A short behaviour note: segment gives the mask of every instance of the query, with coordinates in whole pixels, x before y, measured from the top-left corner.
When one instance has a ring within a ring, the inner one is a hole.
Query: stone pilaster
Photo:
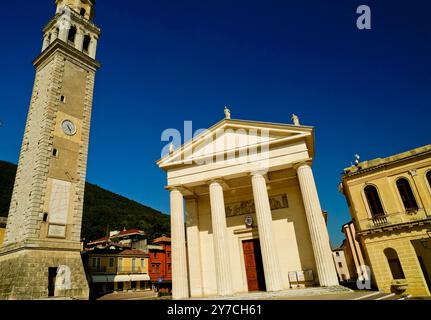
[[[43,51],[49,46],[50,42],[50,34],[48,33],[47,32],[44,36],[42,51]]]
[[[231,295],[233,292],[232,288],[231,273],[229,253],[227,234],[227,226],[224,201],[223,188],[219,181],[212,181],[209,186],[210,192],[211,211],[213,235],[215,259],[216,274],[218,293],[218,295],[223,296]]]
[[[84,30],[80,28],[78,28],[75,41],[75,46],[77,50],[82,51],[83,49],[84,39],[85,33],[84,35]]]
[[[97,50],[98,38],[96,37],[92,37],[89,50],[89,56],[95,59]]]
[[[283,283],[280,268],[280,266],[276,250],[276,246],[273,235],[272,220],[272,216],[268,193],[265,178],[261,172],[252,172],[252,182],[254,199],[256,210],[257,221],[259,233],[259,237],[263,263],[267,291],[279,291],[283,289]]]
[[[312,170],[308,163],[302,163],[296,166],[296,167],[303,200],[308,223],[319,278],[320,286],[335,286],[339,284],[335,267],[333,261],[328,232],[323,215]]]
[[[66,42],[67,42],[68,39],[69,29],[66,28],[62,26],[62,27],[59,28],[58,38],[63,41]]]
[[[173,299],[177,300],[184,299],[189,297],[187,262],[185,231],[184,210],[184,199],[182,193],[177,189],[172,189],[170,193],[171,209],[171,222],[172,268],[172,287]]]
[[[52,33],[51,38],[50,44],[52,44],[59,36],[59,29],[54,29]]]

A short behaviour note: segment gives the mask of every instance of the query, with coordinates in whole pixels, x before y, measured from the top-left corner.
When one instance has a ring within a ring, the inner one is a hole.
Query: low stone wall
[[[54,297],[59,298],[68,298],[86,300],[89,298],[89,289],[80,253],[71,251],[59,251],[31,250],[27,249],[0,256],[0,300],[21,300],[44,299],[49,298],[49,268],[57,268],[61,266],[62,273],[57,275]]]

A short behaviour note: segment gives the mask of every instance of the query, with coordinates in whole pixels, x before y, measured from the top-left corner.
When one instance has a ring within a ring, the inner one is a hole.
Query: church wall
[[[317,282],[317,272],[306,217],[299,186],[296,180],[287,180],[281,183],[272,184],[269,189],[269,197],[284,194],[288,194],[289,208],[273,210],[273,228],[277,254],[279,258],[284,288],[289,289],[288,272],[312,269]],[[212,230],[209,196],[200,196],[198,203],[202,270],[203,292],[205,296],[217,295],[217,289]],[[258,238],[257,230],[235,234],[235,232],[242,231],[246,228],[244,221],[246,215],[227,217],[227,224],[230,260],[231,265],[233,290],[235,293],[248,292],[247,280],[242,245],[242,241]],[[225,192],[225,204],[233,203],[253,199],[252,189],[249,187]],[[256,214],[252,214],[256,228],[257,226]]]

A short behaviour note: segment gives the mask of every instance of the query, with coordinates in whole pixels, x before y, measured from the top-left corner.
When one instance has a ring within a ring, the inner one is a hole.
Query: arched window
[[[72,26],[69,31],[68,37],[68,41],[73,42],[74,44],[75,40],[77,31],[77,28],[74,26]]]
[[[83,50],[84,52],[88,52],[89,51],[89,47],[91,42],[91,37],[89,35],[85,35],[83,45]]]
[[[86,10],[83,8],[81,8],[80,13],[81,16],[84,17],[86,13]]]
[[[386,257],[394,280],[403,279],[405,279],[405,277],[402,266],[398,257],[398,256],[397,252],[393,249],[392,248],[388,248],[384,250],[384,253]]]
[[[429,171],[426,175],[427,180],[430,187],[431,187],[431,171]]]
[[[397,181],[397,186],[398,190],[405,208],[408,211],[413,210],[417,210],[418,206],[409,182],[406,178],[402,178],[398,180]]]
[[[369,185],[364,190],[371,213],[373,217],[377,217],[380,216],[385,215],[381,201],[376,187]]]

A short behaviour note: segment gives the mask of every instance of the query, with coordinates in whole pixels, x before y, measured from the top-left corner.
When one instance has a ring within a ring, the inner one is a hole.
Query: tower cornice
[[[73,22],[76,22],[81,24],[91,32],[92,32],[100,37],[101,31],[100,27],[99,27],[91,21],[85,19],[78,14],[72,10],[70,12],[70,16]],[[45,26],[43,29],[44,33],[51,29],[58,21],[58,20],[62,15],[61,13],[57,13]]]
[[[81,63],[84,63],[92,69],[96,71],[101,67],[101,64],[96,60],[87,55],[71,46],[67,44],[63,41],[57,38],[53,43],[48,46],[33,62],[33,65],[37,68],[50,56],[56,51],[60,51],[68,56],[73,59]]]

